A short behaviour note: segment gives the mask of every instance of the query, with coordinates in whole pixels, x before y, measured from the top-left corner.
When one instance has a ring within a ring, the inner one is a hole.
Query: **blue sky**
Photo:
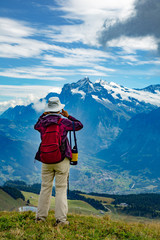
[[[88,76],[92,82],[100,78],[108,82],[112,81],[127,87],[136,88],[142,88],[152,84],[159,84],[160,72],[160,30],[159,26],[160,18],[160,2],[156,0],[142,0],[144,1],[130,0],[67,0],[6,0],[0,2],[0,86],[1,90],[0,103],[0,111],[2,112],[10,106],[14,106],[17,104],[26,104],[46,95],[51,90],[59,91],[62,86],[66,83],[70,83]]]

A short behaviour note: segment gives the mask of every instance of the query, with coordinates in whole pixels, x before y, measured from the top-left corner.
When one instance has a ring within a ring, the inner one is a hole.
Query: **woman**
[[[73,122],[74,120],[75,132],[83,128],[82,123],[75,118],[69,115],[67,111],[64,110],[65,105],[60,103],[59,97],[53,97],[48,99],[48,103],[45,108],[45,112],[41,115],[38,121],[35,125],[34,128],[39,131],[41,135],[41,140],[45,134],[47,127],[48,127],[54,124],[59,124],[59,130],[61,137],[61,159],[56,163],[49,163],[49,164],[42,162],[42,178],[41,189],[39,198],[36,218],[36,222],[39,221],[44,221],[48,215],[49,210],[53,184],[54,176],[55,178],[55,188],[56,192],[55,201],[55,211],[56,225],[68,225],[69,223],[67,220],[68,205],[67,202],[67,180],[69,173],[70,163],[70,159],[72,159],[72,155],[71,148],[67,136],[68,131],[73,131]],[[36,155],[36,160],[42,161],[40,149]],[[66,117],[61,119],[61,116]]]

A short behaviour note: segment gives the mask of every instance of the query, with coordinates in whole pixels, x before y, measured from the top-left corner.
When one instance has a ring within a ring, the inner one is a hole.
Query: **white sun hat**
[[[63,103],[62,105],[58,97],[52,97],[50,98],[49,98],[48,102],[45,107],[45,112],[57,112],[63,109],[65,106]]]

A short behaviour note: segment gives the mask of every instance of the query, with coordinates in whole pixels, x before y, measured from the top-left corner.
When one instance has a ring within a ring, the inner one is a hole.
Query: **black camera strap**
[[[72,122],[73,126],[73,132],[74,136],[75,148],[78,149],[77,146],[77,142],[75,130],[75,125],[74,121]],[[72,142],[71,135],[71,131],[69,132],[70,140],[70,145],[72,149]]]

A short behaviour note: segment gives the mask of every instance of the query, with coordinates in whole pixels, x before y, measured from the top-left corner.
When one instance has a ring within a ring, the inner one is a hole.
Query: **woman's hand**
[[[62,112],[60,112],[61,116],[62,114],[63,116],[68,118],[69,115],[68,112],[63,109],[62,108]]]

